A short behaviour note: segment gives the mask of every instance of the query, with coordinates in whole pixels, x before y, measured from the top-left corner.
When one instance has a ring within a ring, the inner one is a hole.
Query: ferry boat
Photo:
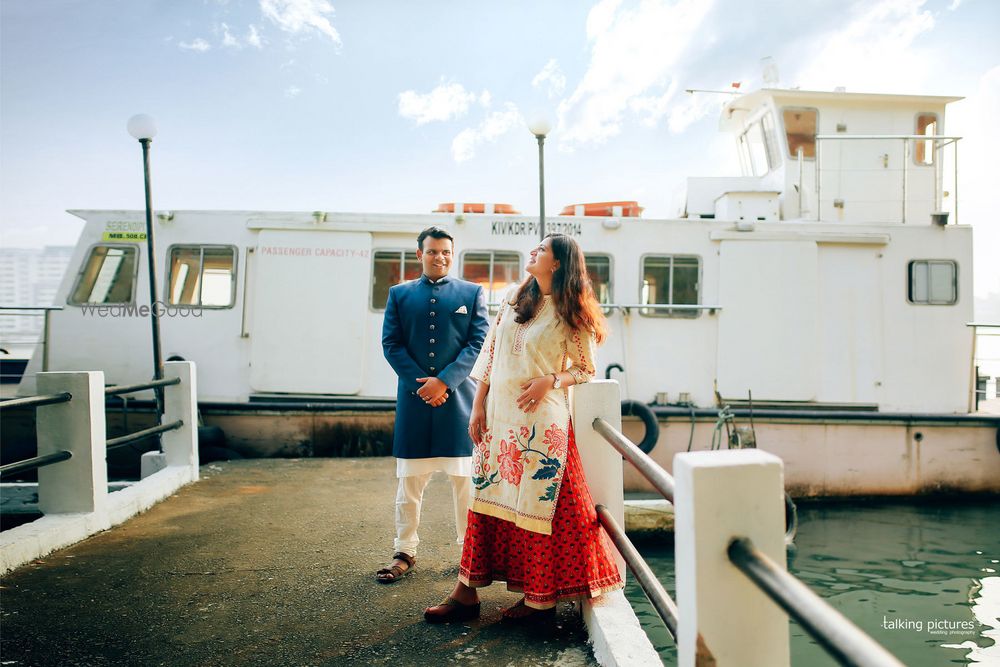
[[[796,496],[907,495],[939,492],[1000,493],[1000,418],[974,413],[973,229],[958,218],[956,146],[959,138],[945,133],[946,108],[956,97],[763,89],[735,96],[723,106],[719,129],[733,135],[743,173],[735,177],[689,177],[683,211],[671,219],[645,219],[637,202],[571,205],[545,223],[545,230],[573,235],[582,245],[597,295],[606,307],[612,334],[599,352],[599,371],[620,380],[624,398],[649,406],[661,431],[651,453],[668,470],[674,452],[716,446],[759,446],[785,459],[788,490]],[[204,422],[222,427],[231,446],[246,455],[294,455],[329,452],[329,443],[352,429],[386,443],[396,382],[379,345],[384,305],[391,285],[420,276],[414,238],[430,224],[446,228],[457,238],[454,275],[483,285],[491,302],[522,277],[527,254],[539,238],[539,219],[502,205],[450,202],[426,214],[228,211],[159,211],[154,221],[164,315],[161,321],[163,358],[195,360]],[[146,382],[151,375],[145,228],[144,211],[73,210],[86,223],[50,316],[45,353],[34,354],[18,393],[30,394],[45,357],[48,370],[102,369],[111,384]],[[643,440],[643,424],[628,419],[625,431]],[[626,487],[641,490],[646,483],[629,472]]]

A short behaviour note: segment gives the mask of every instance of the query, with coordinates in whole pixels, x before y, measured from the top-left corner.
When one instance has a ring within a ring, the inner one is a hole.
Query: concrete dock
[[[499,622],[501,610],[520,598],[499,582],[481,591],[483,618],[469,623],[432,626],[422,621],[422,608],[440,602],[454,586],[460,549],[455,543],[450,485],[442,474],[435,477],[426,493],[417,566],[411,575],[392,585],[376,584],[372,573],[391,558],[395,485],[393,458],[348,459],[256,459],[202,466],[202,479],[126,523],[15,570],[0,579],[0,664],[21,666],[84,665],[431,665],[454,664],[511,665],[595,665],[583,626],[570,603],[560,604],[556,626],[550,629],[513,627]]]

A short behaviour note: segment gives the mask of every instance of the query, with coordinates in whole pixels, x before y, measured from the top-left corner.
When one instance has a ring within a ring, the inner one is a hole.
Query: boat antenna
[[[743,93],[738,90],[723,90],[701,89],[695,89],[685,89],[685,93],[690,94],[700,93],[734,95],[740,95]],[[738,89],[740,85],[739,81],[732,84],[734,89]]]
[[[772,56],[765,56],[760,62],[762,70],[762,76],[764,87],[771,88],[778,88],[780,79],[777,65]]]

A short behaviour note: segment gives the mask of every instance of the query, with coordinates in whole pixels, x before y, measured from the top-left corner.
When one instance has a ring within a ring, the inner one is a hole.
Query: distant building
[[[0,306],[52,306],[53,302],[73,252],[74,246],[47,246],[43,248],[0,248]],[[20,351],[37,339],[42,330],[43,318],[39,316],[14,314],[0,311],[0,344],[13,353],[12,347]]]

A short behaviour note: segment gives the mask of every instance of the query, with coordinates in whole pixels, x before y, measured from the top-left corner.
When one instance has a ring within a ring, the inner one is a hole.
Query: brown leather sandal
[[[378,570],[375,574],[376,581],[384,584],[393,583],[410,573],[415,565],[415,558],[403,552],[398,552],[393,554],[392,558],[396,561],[402,561],[408,566],[404,569],[399,565],[394,563]]]
[[[480,616],[481,608],[481,603],[479,602],[469,605],[461,603],[449,596],[441,604],[425,609],[424,616],[425,620],[429,623],[443,623],[476,619]]]
[[[556,613],[556,606],[545,609],[537,609],[527,606],[524,597],[512,606],[503,611],[501,621],[505,623],[516,624],[531,624],[543,622],[549,622],[555,619]],[[530,613],[519,615],[513,615],[509,612],[523,608],[531,609]]]

